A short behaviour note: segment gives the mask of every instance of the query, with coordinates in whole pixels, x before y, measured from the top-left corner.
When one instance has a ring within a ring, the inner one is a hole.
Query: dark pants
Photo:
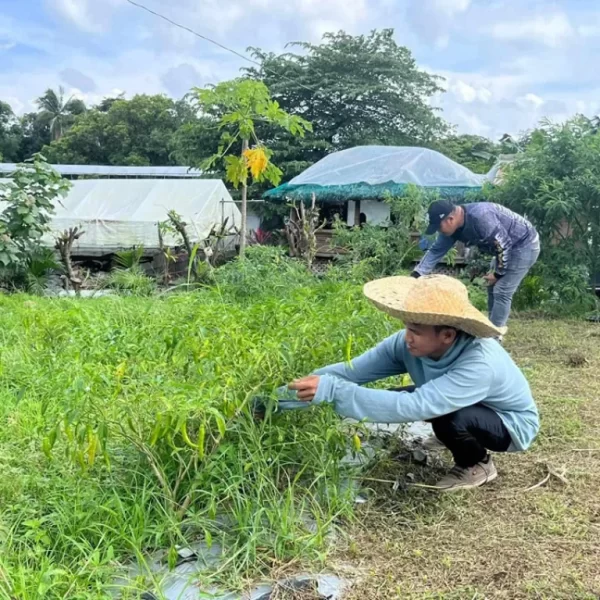
[[[488,449],[495,452],[507,452],[512,440],[509,433],[501,419],[495,411],[481,404],[476,404],[443,416],[430,421],[436,436],[452,453],[456,464],[461,467],[470,467],[486,459]]]
[[[509,433],[501,419],[495,411],[488,407],[481,404],[476,404],[445,415],[429,421],[436,436],[452,453],[456,464],[461,467],[470,467],[482,461],[486,458],[488,450],[495,452],[507,452],[512,440]],[[414,392],[415,386],[408,386],[394,391]]]

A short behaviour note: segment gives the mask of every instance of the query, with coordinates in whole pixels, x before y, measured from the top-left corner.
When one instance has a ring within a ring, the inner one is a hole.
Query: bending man
[[[414,270],[413,277],[430,274],[437,264],[459,240],[468,246],[475,245],[483,252],[494,255],[490,272],[485,278],[489,284],[488,293],[488,310],[491,322],[498,327],[505,327],[509,318],[513,296],[521,282],[538,258],[540,251],[540,243],[538,233],[528,220],[504,207],[497,204],[484,202],[461,205],[454,205],[451,201],[443,200],[432,203],[429,209],[429,225],[427,236],[440,231],[437,239]]]

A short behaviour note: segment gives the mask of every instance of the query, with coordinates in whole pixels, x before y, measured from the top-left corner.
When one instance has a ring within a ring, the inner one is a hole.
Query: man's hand
[[[288,386],[290,390],[296,390],[298,399],[302,401],[311,402],[314,398],[316,394],[320,379],[320,376],[312,375],[299,379],[295,380]]]
[[[489,273],[483,277],[487,282],[489,286],[492,286],[496,284],[498,280],[494,273]]]

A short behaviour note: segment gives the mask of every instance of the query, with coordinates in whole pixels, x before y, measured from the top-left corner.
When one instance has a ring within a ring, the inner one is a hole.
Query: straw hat
[[[495,326],[479,311],[470,303],[466,286],[454,278],[443,275],[431,275],[417,278],[399,276],[380,279],[367,283],[364,287],[364,295],[380,309],[405,322],[424,325],[444,325],[457,328],[473,336],[481,338],[502,336],[506,331],[505,327],[500,328]]]

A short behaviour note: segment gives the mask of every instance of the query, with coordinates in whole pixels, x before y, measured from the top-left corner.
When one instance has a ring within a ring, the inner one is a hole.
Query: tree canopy
[[[22,130],[20,122],[15,116],[10,105],[4,102],[0,101],[0,159],[9,162],[13,162],[17,159],[22,136]]]
[[[39,115],[40,120],[48,124],[53,139],[56,140],[60,139],[67,129],[74,121],[75,117],[85,112],[86,107],[83,101],[72,97],[65,100],[65,93],[63,88],[60,86],[58,92],[52,89],[48,89],[36,102],[41,111]]]
[[[256,135],[273,153],[273,161],[283,170],[283,180],[287,181],[330,152],[363,144],[420,145],[440,149],[454,159],[482,172],[490,161],[472,154],[479,149],[489,153],[495,145],[490,141],[472,136],[451,136],[451,129],[431,103],[432,95],[441,92],[442,79],[419,69],[409,49],[398,44],[390,28],[354,37],[342,31],[325,35],[320,43],[293,43],[285,53],[269,53],[257,48],[250,49],[260,66],[246,70],[245,77],[265,84],[280,108],[290,115],[305,119],[313,124],[313,130],[301,138],[263,120],[256,123]],[[63,89],[47,90],[37,101],[39,110],[16,118],[8,105],[0,106],[0,152],[5,160],[19,162],[42,150],[52,162],[81,164],[170,165],[197,166],[218,152],[223,130],[218,124],[225,111],[218,107],[197,112],[190,102],[161,96],[139,95],[127,100],[123,95],[103,99],[98,105],[85,107],[80,100],[66,97]]]
[[[563,124],[545,123],[528,135],[528,143],[522,153],[516,155],[516,159],[505,171],[503,184],[489,189],[489,196],[491,200],[501,203],[526,216],[536,225],[542,239],[542,262],[546,267],[545,275],[563,295],[577,292],[580,287],[579,280],[589,284],[590,277],[600,273],[600,134],[593,120],[578,116]]]
[[[428,102],[433,94],[442,91],[440,78],[419,69],[409,49],[395,43],[393,30],[387,29],[365,35],[353,36],[342,31],[325,34],[321,44],[295,43],[290,46],[300,51],[280,54],[269,53],[256,48],[250,49],[261,67],[247,69],[248,75],[265,83],[270,90],[273,98],[290,114],[301,116],[313,124],[313,134],[299,139],[269,131],[261,132],[261,139],[268,140],[286,174],[286,179],[298,173],[330,152],[364,144],[407,145],[429,145],[448,130],[447,125]]]
[[[173,165],[177,163],[174,153],[174,137],[179,128],[195,118],[193,112],[187,101],[176,101],[161,95],[136,95],[130,100],[119,98],[104,103],[99,109],[89,110],[78,118],[72,128],[59,140],[55,141],[45,148],[44,152],[52,162],[74,164],[137,165],[144,166]]]

